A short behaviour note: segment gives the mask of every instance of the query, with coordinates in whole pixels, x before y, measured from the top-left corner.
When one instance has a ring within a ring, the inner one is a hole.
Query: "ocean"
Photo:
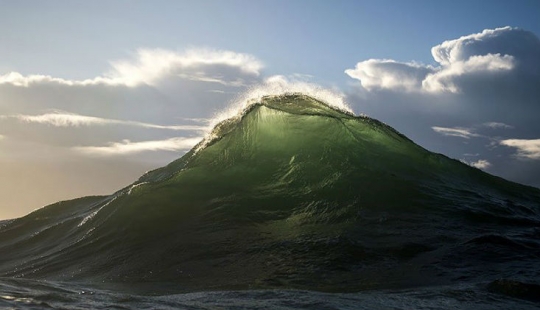
[[[20,309],[111,309],[265,309],[531,309],[540,306],[540,190],[508,181],[439,154],[429,152],[389,126],[369,117],[359,116],[303,93],[264,97],[249,104],[238,114],[217,124],[207,138],[182,157],[166,166],[147,173],[134,183],[109,196],[94,196],[59,202],[37,210],[21,218],[0,222],[0,307]]]

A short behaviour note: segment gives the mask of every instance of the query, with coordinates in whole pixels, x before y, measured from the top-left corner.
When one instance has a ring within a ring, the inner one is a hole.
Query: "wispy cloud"
[[[124,140],[121,142],[112,142],[105,146],[84,146],[74,147],[73,149],[78,152],[89,155],[106,156],[125,155],[149,151],[175,151],[186,150],[191,148],[201,141],[203,137],[194,137],[190,138],[173,138],[161,140],[134,142],[128,140]]]
[[[183,131],[204,131],[208,129],[207,126],[185,125],[161,125],[142,122],[130,121],[102,118],[69,113],[61,112],[56,112],[54,113],[50,113],[38,115],[26,115],[20,114],[16,115],[4,116],[1,118],[13,118],[25,122],[43,124],[59,127],[99,126],[108,125],[122,125],[131,126],[154,129],[161,129]]]
[[[133,59],[115,61],[111,62],[111,68],[107,73],[91,79],[81,80],[71,80],[53,77],[48,75],[31,75],[25,76],[17,72],[12,72],[0,76],[0,84],[11,84],[17,86],[26,87],[38,83],[53,83],[71,86],[104,85],[133,87],[143,84],[152,85],[167,76],[174,75],[202,82],[212,82],[232,86],[241,86],[245,84],[242,80],[237,78],[230,80],[221,75],[211,72],[216,68],[234,68],[249,76],[258,76],[263,66],[261,61],[252,55],[223,50],[215,50],[198,48],[179,52],[162,49],[138,49]]]
[[[431,128],[436,132],[446,136],[450,136],[459,137],[467,139],[469,139],[472,137],[480,137],[480,135],[473,132],[473,130],[469,128],[453,127],[454,128],[446,127],[439,127],[435,126]]]
[[[500,122],[489,122],[481,124],[485,127],[486,127],[494,129],[510,129],[514,128],[513,126]]]
[[[500,144],[505,146],[512,147],[517,149],[517,156],[522,158],[535,159],[540,159],[540,139],[530,139],[532,140],[524,139],[507,139],[500,141]]]

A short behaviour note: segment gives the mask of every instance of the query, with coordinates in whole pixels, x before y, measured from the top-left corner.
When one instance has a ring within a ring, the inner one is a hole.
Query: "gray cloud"
[[[494,129],[501,129],[499,128],[506,129],[510,129],[515,128],[512,126],[504,123],[498,122],[487,122],[482,124],[483,126]]]

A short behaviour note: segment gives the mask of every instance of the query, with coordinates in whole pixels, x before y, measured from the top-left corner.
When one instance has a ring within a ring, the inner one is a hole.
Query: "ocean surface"
[[[473,285],[469,284],[448,286],[415,288],[396,290],[380,290],[351,293],[329,293],[301,290],[255,290],[199,292],[179,294],[153,294],[149,291],[145,294],[130,292],[124,288],[118,290],[90,288],[82,284],[18,279],[0,279],[0,309],[7,309],[278,309],[408,309],[539,309],[538,301],[514,298],[486,290],[486,283]]]
[[[412,309],[531,309],[540,307],[540,190],[501,179],[447,157],[427,151],[387,125],[367,117],[359,116],[306,95],[292,94],[265,97],[248,105],[237,115],[218,124],[205,140],[184,156],[164,167],[147,173],[134,183],[109,196],[95,196],[60,202],[35,211],[25,217],[0,222],[0,308],[112,309],[177,308],[194,309]]]

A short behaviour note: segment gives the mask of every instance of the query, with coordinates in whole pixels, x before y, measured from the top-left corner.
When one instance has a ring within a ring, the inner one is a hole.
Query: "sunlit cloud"
[[[435,126],[431,128],[436,132],[441,134],[445,136],[461,137],[462,138],[469,139],[472,137],[480,137],[480,135],[473,132],[472,129],[466,128],[456,127],[452,128],[446,127],[439,127]]]
[[[134,142],[128,140],[124,140],[121,142],[112,142],[105,146],[85,146],[73,147],[72,149],[78,152],[89,155],[105,156],[124,155],[150,151],[178,151],[190,149],[202,140],[203,137],[184,138],[178,137],[162,140]]]
[[[211,118],[180,118],[183,120],[192,122],[202,124],[209,124],[213,121],[212,120]]]
[[[56,112],[54,113],[50,113],[38,115],[21,115],[23,114],[0,117],[0,119],[13,118],[23,122],[43,124],[59,127],[71,127],[103,125],[122,125],[131,126],[154,129],[178,130],[185,131],[203,131],[207,130],[208,126],[182,125],[160,125],[141,122],[101,118],[76,114],[61,112]]]
[[[540,159],[540,139],[530,139],[532,140],[524,139],[507,139],[500,141],[500,144],[505,146],[512,147],[517,149],[517,156],[522,158],[535,159]]]
[[[26,76],[16,72],[11,72],[0,76],[0,84],[8,84],[25,87],[38,83],[51,83],[72,86],[82,86],[103,84],[114,86],[123,86],[134,87],[142,84],[153,85],[160,80],[168,76],[176,76],[194,81],[218,83],[225,85],[238,87],[245,85],[245,81],[237,77],[230,79],[222,74],[203,69],[221,67],[237,69],[249,76],[259,76],[260,72],[263,67],[262,62],[252,55],[223,50],[199,49],[191,49],[181,52],[162,49],[138,49],[133,59],[115,61],[111,62],[111,69],[101,76],[83,80],[70,80],[44,75],[35,74]]]
[[[447,92],[456,93],[460,92],[460,88],[457,82],[462,76],[488,75],[502,71],[509,71],[514,68],[515,64],[514,57],[509,55],[489,54],[485,55],[472,56],[466,60],[453,62],[448,64],[444,64],[441,68],[432,74],[428,74],[422,82],[422,90],[429,92]]]
[[[415,91],[421,89],[423,81],[428,74],[435,72],[436,68],[415,63],[404,63],[386,59],[371,59],[357,63],[354,69],[345,70],[345,73],[351,77],[360,81],[362,87],[369,91],[380,89],[394,89],[406,91]]]
[[[469,84],[473,81],[488,81],[492,77],[515,71],[536,73],[540,65],[537,54],[540,49],[540,41],[533,33],[516,28],[508,27],[493,29],[487,29],[481,32],[446,41],[433,47],[431,53],[438,66],[425,65],[414,62],[400,62],[389,59],[371,59],[358,62],[354,68],[345,70],[346,74],[355,79],[359,80],[363,88],[368,91],[385,90],[431,93],[460,93],[464,84]]]

